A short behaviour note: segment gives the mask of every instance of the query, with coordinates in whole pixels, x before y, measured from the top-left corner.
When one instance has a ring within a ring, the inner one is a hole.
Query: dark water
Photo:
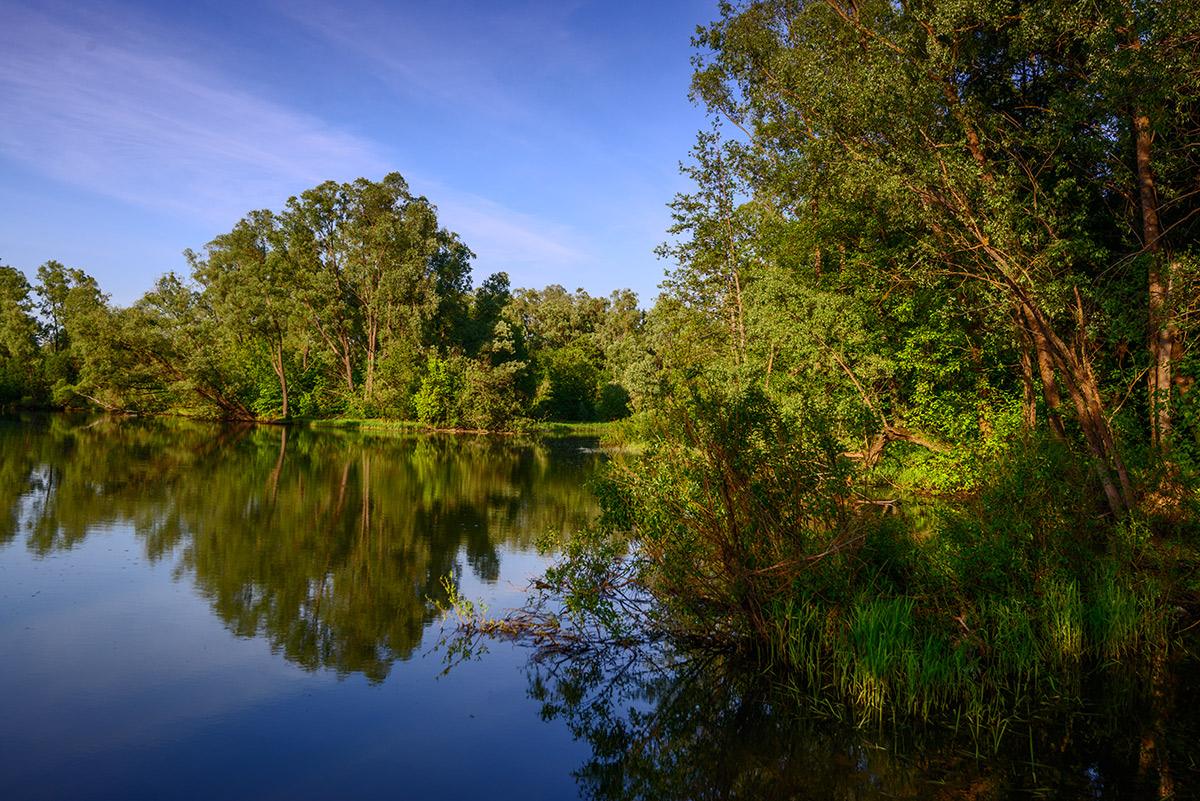
[[[492,642],[481,658],[445,670],[437,601],[445,599],[442,577],[453,576],[465,595],[500,609],[519,605],[525,579],[545,567],[533,541],[548,532],[570,531],[591,517],[594,505],[583,485],[598,459],[589,441],[567,440],[538,444],[480,437],[445,438],[211,425],[185,421],[27,416],[0,418],[0,799],[273,798],[1008,798],[1195,798],[1200,744],[1194,666],[1166,665],[1155,675],[1109,673],[1064,690],[1064,701],[984,726],[966,717],[951,724],[861,723],[792,700],[751,672],[716,660],[610,655],[578,659],[542,658],[521,647]]]

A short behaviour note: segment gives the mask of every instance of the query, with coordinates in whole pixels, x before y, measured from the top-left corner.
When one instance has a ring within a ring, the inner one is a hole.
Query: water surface
[[[969,710],[950,721],[860,721],[829,705],[816,687],[795,698],[758,670],[712,655],[607,653],[569,659],[499,642],[446,674],[439,605],[445,599],[444,576],[497,611],[519,605],[525,580],[545,567],[534,541],[584,526],[596,510],[584,484],[596,466],[595,441],[389,435],[121,418],[24,415],[0,420],[0,798],[485,798],[489,799],[912,798],[1196,798],[1200,734],[1197,669],[1185,658],[1155,669],[1086,671],[1056,699],[985,719]]]
[[[544,566],[532,542],[546,532],[567,531],[592,516],[592,500],[582,485],[597,458],[581,449],[595,442],[561,441],[542,445],[484,438],[384,436],[265,427],[228,427],[186,421],[28,416],[0,424],[0,798],[209,798],[235,787],[234,797],[285,798],[365,796],[464,797],[487,787],[488,797],[575,797],[572,770],[586,749],[539,720],[537,703],[527,698],[526,651],[494,644],[485,661],[462,664],[446,679],[440,651],[427,655],[440,638],[441,578],[452,575],[468,595],[516,606],[525,577]]]

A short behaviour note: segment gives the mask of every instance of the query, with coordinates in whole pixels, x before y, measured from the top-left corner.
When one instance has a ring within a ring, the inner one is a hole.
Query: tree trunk
[[[282,417],[286,420],[289,416],[289,409],[288,386],[284,364],[284,356],[282,343],[278,341],[272,344],[270,355],[272,367],[280,382],[282,405]]]
[[[1037,426],[1036,384],[1033,372],[1031,352],[1032,348],[1027,338],[1022,338],[1026,340],[1020,344],[1018,355],[1022,376],[1023,397],[1022,410],[1022,423],[1026,431],[1035,431]]]
[[[1013,278],[1013,271],[1006,258],[985,242],[982,247],[998,267],[1005,284],[1031,324],[1031,331],[1044,342],[1054,363],[1058,368],[1069,396],[1075,408],[1097,478],[1101,483],[1110,509],[1117,518],[1136,506],[1131,482],[1115,444],[1104,412],[1099,388],[1086,351],[1082,321],[1077,326],[1080,338],[1077,349],[1073,350],[1055,333],[1048,317],[1028,291]],[[1082,308],[1076,292],[1079,315],[1082,319]]]
[[[343,367],[345,380],[347,381],[347,389],[348,395],[353,395],[355,391],[353,376],[352,347],[348,333],[344,330],[339,333],[340,355]]]
[[[374,378],[379,328],[378,323],[375,319],[370,319],[367,324],[366,359],[367,357],[366,372],[364,380],[364,401],[369,404],[374,394]]]
[[[1170,260],[1164,252],[1151,159],[1153,138],[1149,117],[1140,107],[1134,110],[1134,120],[1138,193],[1143,227],[1144,249],[1150,256],[1148,283],[1149,305],[1149,349],[1151,353],[1151,368],[1148,373],[1148,382],[1151,432],[1152,440],[1160,449],[1164,448],[1172,425],[1170,398],[1172,383],[1172,358],[1177,331],[1172,318],[1172,273]]]
[[[1043,397],[1047,407],[1047,417],[1053,437],[1059,441],[1065,441],[1065,430],[1059,410],[1061,406],[1061,396],[1054,370],[1054,364],[1046,338],[1042,336],[1038,328],[1023,308],[1019,307],[1019,314],[1024,322],[1025,330],[1033,345],[1038,365]]]

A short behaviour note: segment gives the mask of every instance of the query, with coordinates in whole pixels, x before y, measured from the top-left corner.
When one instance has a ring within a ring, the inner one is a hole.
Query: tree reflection
[[[433,601],[445,600],[440,578],[469,570],[483,582],[497,579],[503,546],[527,546],[541,531],[578,526],[595,512],[583,481],[591,467],[576,443],[557,448],[483,437],[366,436],[354,432],[218,425],[175,419],[70,418],[46,415],[7,422],[0,430],[0,537],[9,542],[23,534],[27,548],[40,555],[72,547],[108,525],[132,525],[152,560],[172,559],[178,580],[191,580],[231,631],[240,636],[263,636],[286,658],[308,669],[327,668],[383,680],[394,660],[409,658],[438,611]]]
[[[1194,705],[1175,705],[1150,678],[1106,672],[1086,678],[1083,696],[1099,702],[1064,701],[973,727],[968,709],[956,720],[922,722],[900,718],[862,729],[813,696],[803,699],[735,659],[719,656],[673,660],[662,654],[607,654],[558,660],[534,659],[528,670],[531,697],[541,702],[543,719],[564,721],[574,736],[590,744],[593,756],[575,772],[582,796],[596,801],[622,799],[993,799],[1027,797],[1114,799],[1191,798],[1200,779],[1193,752],[1200,733],[1200,720]],[[1170,673],[1194,691],[1200,686],[1194,661]],[[1158,734],[1153,764],[1146,764],[1144,745],[1147,732]]]

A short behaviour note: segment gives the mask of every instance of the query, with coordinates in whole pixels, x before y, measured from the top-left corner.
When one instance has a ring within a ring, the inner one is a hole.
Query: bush
[[[444,427],[456,425],[459,419],[458,403],[461,381],[461,377],[450,362],[431,355],[427,361],[425,374],[413,401],[419,422],[434,427]]]
[[[666,606],[679,629],[700,634],[715,627],[739,636],[769,637],[771,600],[807,573],[828,571],[861,543],[869,528],[853,509],[849,480],[853,468],[819,418],[784,417],[761,391],[750,388],[731,397],[694,398],[689,408],[677,410],[683,441],[659,439],[633,465],[611,469],[598,483],[605,510],[602,521],[606,526],[633,528],[640,542],[646,583]]]

